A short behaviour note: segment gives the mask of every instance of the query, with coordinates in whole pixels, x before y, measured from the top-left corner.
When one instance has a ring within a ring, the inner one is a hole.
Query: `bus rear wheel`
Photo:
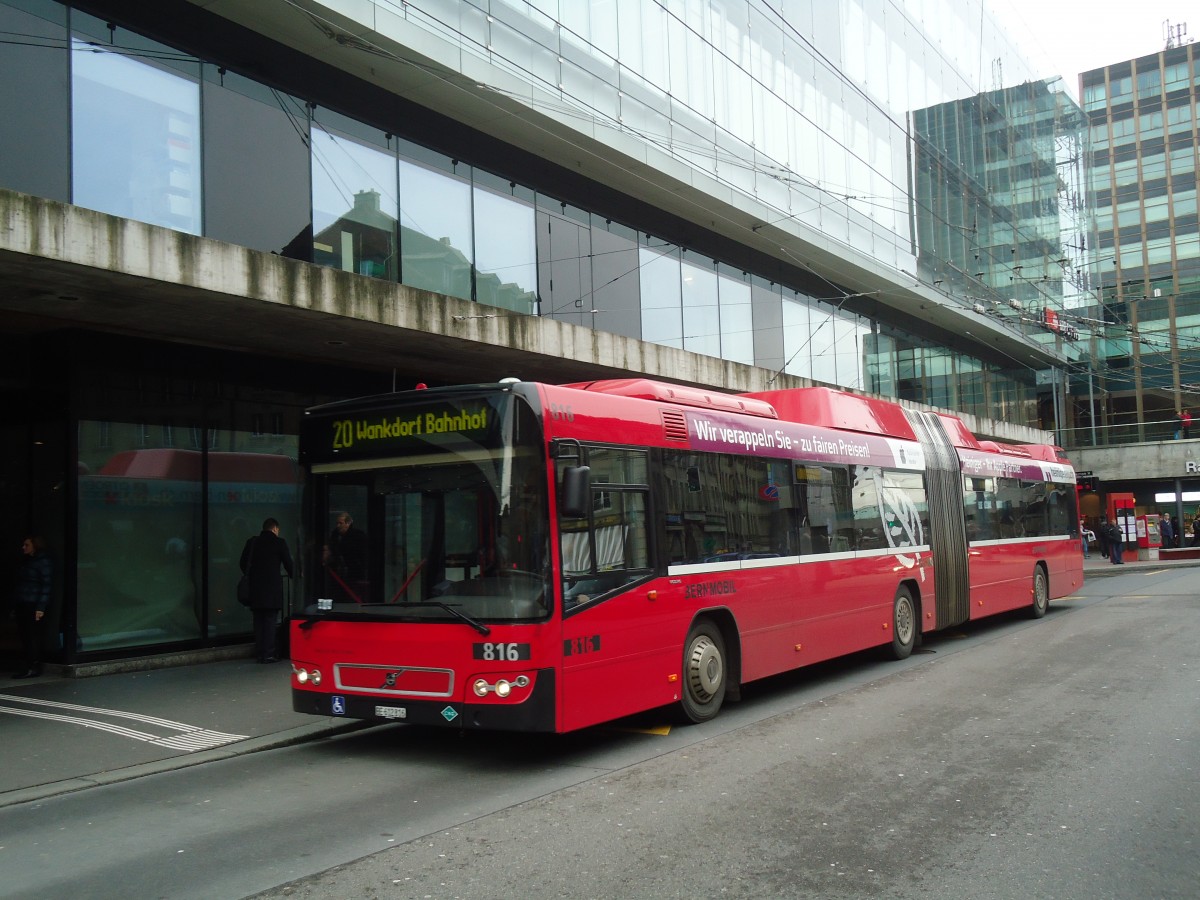
[[[895,596],[893,606],[892,640],[889,650],[891,657],[896,660],[903,660],[910,656],[916,643],[918,626],[916,606],[909,588],[901,585]]]
[[[1034,572],[1032,590],[1032,603],[1029,609],[1030,617],[1036,619],[1044,617],[1047,611],[1049,602],[1048,579],[1045,569],[1041,565],[1037,565]]]
[[[708,620],[700,620],[694,624],[684,645],[683,664],[683,688],[681,694],[681,709],[686,720],[695,723],[702,723],[716,716],[722,705],[726,693],[727,666],[724,641],[721,632],[714,623]]]

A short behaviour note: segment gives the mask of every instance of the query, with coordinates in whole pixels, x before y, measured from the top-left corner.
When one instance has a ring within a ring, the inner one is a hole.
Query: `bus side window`
[[[569,609],[586,604],[644,576],[650,569],[650,535],[648,521],[648,462],[646,451],[594,446],[586,449],[586,465],[560,469],[559,531],[564,605]]]
[[[811,555],[815,552],[811,530],[806,523],[799,529],[799,551],[801,555]]]

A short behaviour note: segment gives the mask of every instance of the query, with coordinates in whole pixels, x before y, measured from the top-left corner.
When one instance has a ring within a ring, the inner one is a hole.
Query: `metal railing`
[[[1117,423],[1106,426],[1087,426],[1068,429],[1059,429],[1056,433],[1063,447],[1067,450],[1090,447],[1104,447],[1177,440],[1179,422],[1173,418],[1168,420]],[[1188,439],[1200,439],[1200,427],[1193,423]]]

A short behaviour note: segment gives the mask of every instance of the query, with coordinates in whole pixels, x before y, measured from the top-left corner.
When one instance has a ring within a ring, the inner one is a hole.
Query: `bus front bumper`
[[[482,730],[556,732],[556,710],[555,669],[543,669],[538,671],[531,693],[520,703],[489,702],[477,703],[395,697],[365,696],[342,692],[328,692],[292,687],[293,711],[305,714],[377,721],[381,723],[392,721],[417,725],[456,728],[464,730]]]

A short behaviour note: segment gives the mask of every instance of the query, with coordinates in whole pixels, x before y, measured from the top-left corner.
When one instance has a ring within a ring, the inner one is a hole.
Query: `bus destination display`
[[[485,399],[454,404],[408,407],[382,412],[351,412],[311,418],[305,421],[307,445],[313,458],[326,459],[373,456],[380,454],[408,451],[433,443],[443,443],[461,440],[485,446],[494,446],[498,440],[500,411]]]

